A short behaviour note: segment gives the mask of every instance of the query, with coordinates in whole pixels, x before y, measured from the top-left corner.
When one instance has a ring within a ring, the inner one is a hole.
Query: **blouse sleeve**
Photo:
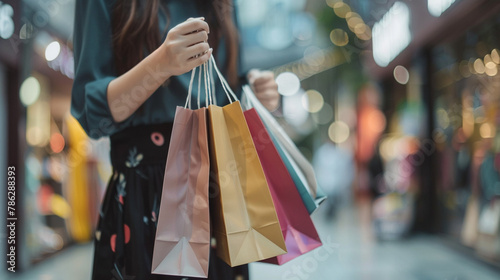
[[[71,113],[79,122],[89,137],[96,139],[112,134],[119,129],[119,124],[113,120],[107,101],[107,88],[109,83],[116,78],[113,59],[111,25],[111,13],[113,1],[103,0],[77,0],[75,10],[75,22],[73,39],[75,68],[75,76],[72,90],[71,107]]]

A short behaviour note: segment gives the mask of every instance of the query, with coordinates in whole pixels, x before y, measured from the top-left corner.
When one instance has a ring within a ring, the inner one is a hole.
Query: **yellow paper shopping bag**
[[[268,185],[239,101],[235,101],[228,105],[223,107],[212,105],[208,107],[210,155],[212,179],[211,186],[216,188],[212,190],[211,205],[213,233],[217,242],[217,255],[231,266],[235,266],[265,259],[286,253],[286,248],[282,233]],[[230,90],[217,68],[214,63],[214,68],[218,73],[225,90]]]

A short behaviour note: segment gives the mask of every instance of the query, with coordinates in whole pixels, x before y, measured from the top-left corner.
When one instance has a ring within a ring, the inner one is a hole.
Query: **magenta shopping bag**
[[[276,210],[278,218],[285,241],[287,253],[264,261],[276,264],[283,264],[322,245],[322,244],[314,225],[298,191],[290,175],[266,129],[255,109],[253,108],[244,112],[245,118],[249,128],[263,169],[266,176]]]

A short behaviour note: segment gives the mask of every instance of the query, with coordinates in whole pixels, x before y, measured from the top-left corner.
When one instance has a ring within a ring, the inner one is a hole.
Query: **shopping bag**
[[[287,253],[264,261],[267,262],[281,265],[322,245],[322,244],[314,225],[289,173],[273,143],[265,127],[254,108],[244,111],[245,118],[248,126],[269,186],[287,249]]]
[[[210,228],[208,191],[210,162],[209,157],[206,120],[207,108],[202,108],[195,110],[190,110],[191,87],[196,68],[195,68],[192,75],[188,97],[189,108],[177,107],[174,121],[166,164],[160,208],[159,213],[152,263],[152,273],[157,274],[176,275],[194,277],[208,277],[208,271],[210,244]]]
[[[230,104],[223,107],[212,105],[208,106],[210,156],[215,190],[215,194],[211,200],[213,233],[216,239],[217,247],[216,251],[218,256],[231,266],[236,266],[277,256],[286,253],[286,248],[274,205],[266,179],[241,107],[239,101],[235,101]],[[213,67],[217,72],[230,101],[229,88],[214,62]],[[234,93],[230,92],[235,100]]]
[[[276,120],[258,100],[248,85],[243,87],[246,108],[254,107],[265,126],[273,142],[289,172],[302,199],[309,213],[312,214],[326,198],[325,194],[317,185],[314,169],[307,159],[305,158]]]

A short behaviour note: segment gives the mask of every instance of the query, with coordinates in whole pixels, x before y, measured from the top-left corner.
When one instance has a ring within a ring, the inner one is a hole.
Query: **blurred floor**
[[[93,246],[89,243],[85,244],[74,245],[51,257],[35,265],[30,269],[22,273],[10,273],[7,278],[2,278],[0,279],[25,280],[89,280],[91,273],[91,266],[93,250]]]
[[[443,244],[438,237],[420,235],[398,241],[377,242],[373,236],[371,228],[369,203],[363,203],[355,207],[347,207],[340,209],[334,222],[327,222],[323,214],[325,207],[321,208],[318,213],[314,213],[313,218],[324,243],[324,248],[319,248],[314,252],[296,259],[280,267],[259,263],[251,266],[251,273],[252,279],[293,280],[319,279],[324,280],[421,280],[489,280],[500,279],[500,273],[466,256],[460,254]]]
[[[500,279],[500,274],[466,256],[462,255],[442,244],[438,237],[428,236],[417,236],[400,241],[386,242],[376,242],[372,237],[367,204],[362,204],[358,208],[350,207],[340,209],[334,222],[328,222],[324,217],[324,208],[314,215],[314,219],[324,243],[323,247],[317,249],[309,254],[296,259],[280,267],[261,263],[251,264],[251,280],[303,280],[307,279],[372,280],[478,280],[489,280]],[[26,280],[90,280],[92,249],[90,243],[71,247],[57,255],[35,266],[28,271],[13,278],[11,273],[7,279]]]

